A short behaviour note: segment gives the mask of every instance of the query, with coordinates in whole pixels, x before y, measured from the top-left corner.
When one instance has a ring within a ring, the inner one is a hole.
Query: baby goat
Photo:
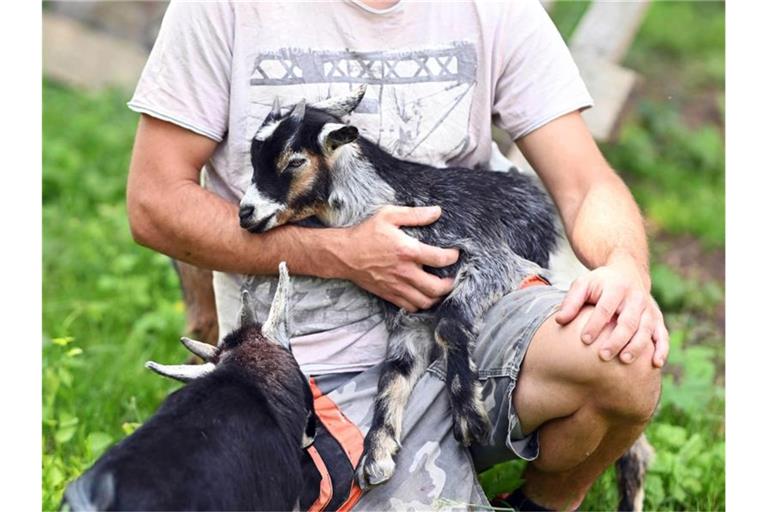
[[[90,469],[67,488],[63,505],[71,510],[289,510],[310,504],[299,501],[303,488],[317,488],[317,482],[305,482],[302,476],[302,462],[307,455],[302,449],[310,444],[314,434],[315,423],[312,393],[308,383],[288,348],[288,310],[289,280],[286,268],[282,262],[277,290],[266,322],[262,325],[255,320],[247,292],[243,294],[241,326],[226,336],[218,348],[182,337],[183,345],[207,362],[201,365],[166,366],[150,362],[146,365],[156,373],[189,383],[168,397],[153,417],[131,435],[107,451]]]
[[[384,307],[386,323],[391,335],[381,375],[372,425],[365,439],[365,453],[356,471],[362,489],[387,481],[394,472],[394,456],[399,448],[403,412],[413,386],[426,369],[437,349],[445,356],[454,436],[465,445],[486,439],[490,426],[481,399],[481,388],[471,354],[476,338],[476,327],[481,316],[505,294],[517,288],[521,281],[546,266],[557,238],[552,205],[530,178],[517,173],[480,172],[462,168],[438,168],[395,158],[359,134],[357,128],[341,123],[341,118],[355,109],[365,93],[364,85],[348,97],[330,99],[310,107],[301,101],[284,117],[277,102],[252,141],[251,158],[254,170],[252,182],[240,204],[240,224],[251,232],[263,232],[281,225],[315,217],[325,226],[342,227],[358,224],[386,205],[424,206],[441,205],[443,214],[433,225],[403,230],[411,236],[428,244],[461,249],[458,262],[446,268],[427,268],[438,277],[455,276],[455,288],[437,307],[418,315],[407,315],[386,301]],[[415,336],[414,322],[426,322],[434,328],[436,345]]]

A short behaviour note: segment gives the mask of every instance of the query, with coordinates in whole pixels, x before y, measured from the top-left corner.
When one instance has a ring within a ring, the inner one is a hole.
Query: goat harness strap
[[[351,509],[363,495],[354,478],[354,471],[363,453],[363,435],[357,426],[346,417],[335,403],[319,389],[314,380],[310,378],[310,386],[314,396],[315,413],[319,423],[314,445],[310,448],[309,453],[322,478],[318,497],[309,509],[313,511],[332,510],[346,511]]]
[[[347,455],[351,464],[355,467],[362,456],[364,437],[358,427],[347,418],[333,401],[321,392],[314,382],[314,380],[310,380],[310,384],[313,393],[316,416],[320,419],[332,435],[342,446]]]
[[[542,276],[538,274],[532,274],[522,280],[518,288],[520,290],[533,286],[542,286],[540,285],[550,286],[551,284],[547,279]]]
[[[330,501],[333,493],[332,488],[331,478],[327,468],[315,446],[310,446],[307,450],[321,476],[319,495],[317,499],[308,510],[311,512],[321,511]]]

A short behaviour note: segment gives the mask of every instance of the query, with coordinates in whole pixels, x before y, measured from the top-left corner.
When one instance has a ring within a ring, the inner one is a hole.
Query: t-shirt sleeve
[[[576,65],[561,35],[538,0],[520,0],[508,3],[502,15],[496,38],[496,53],[501,64],[500,72],[496,76],[495,93],[492,112],[494,120],[499,127],[507,131],[514,141],[555,119],[570,112],[591,107],[593,102]]]
[[[228,125],[234,15],[230,4],[219,2],[174,2],[170,3],[163,20],[157,39],[142,73],[132,98],[128,103],[129,109],[171,122],[221,143],[226,134]]]

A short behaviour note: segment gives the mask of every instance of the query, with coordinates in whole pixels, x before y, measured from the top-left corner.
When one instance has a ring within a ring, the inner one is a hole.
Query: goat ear
[[[290,349],[290,315],[289,300],[291,288],[290,283],[290,279],[285,261],[279,264],[279,278],[276,291],[271,305],[269,314],[262,328],[262,334],[271,341]]]
[[[363,83],[351,91],[348,95],[330,98],[310,105],[314,108],[321,110],[340,118],[350,114],[359,104],[366,93],[367,85]]]
[[[241,294],[241,306],[239,318],[241,327],[256,325],[257,321],[254,310],[250,294],[247,290],[243,290]]]
[[[359,133],[356,127],[352,126],[337,124],[325,125],[328,130],[323,143],[331,152],[341,146],[357,140]]]
[[[156,363],[152,361],[148,361],[145,365],[145,367],[162,376],[174,379],[183,382],[187,382],[201,377],[206,375],[215,369],[215,365],[209,362],[201,365],[164,365]]]

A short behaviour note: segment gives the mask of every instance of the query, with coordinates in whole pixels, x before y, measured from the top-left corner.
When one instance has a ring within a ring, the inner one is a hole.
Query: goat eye
[[[288,162],[288,163],[285,168],[285,170],[291,170],[296,169],[302,166],[306,161],[305,159],[293,159]]]

